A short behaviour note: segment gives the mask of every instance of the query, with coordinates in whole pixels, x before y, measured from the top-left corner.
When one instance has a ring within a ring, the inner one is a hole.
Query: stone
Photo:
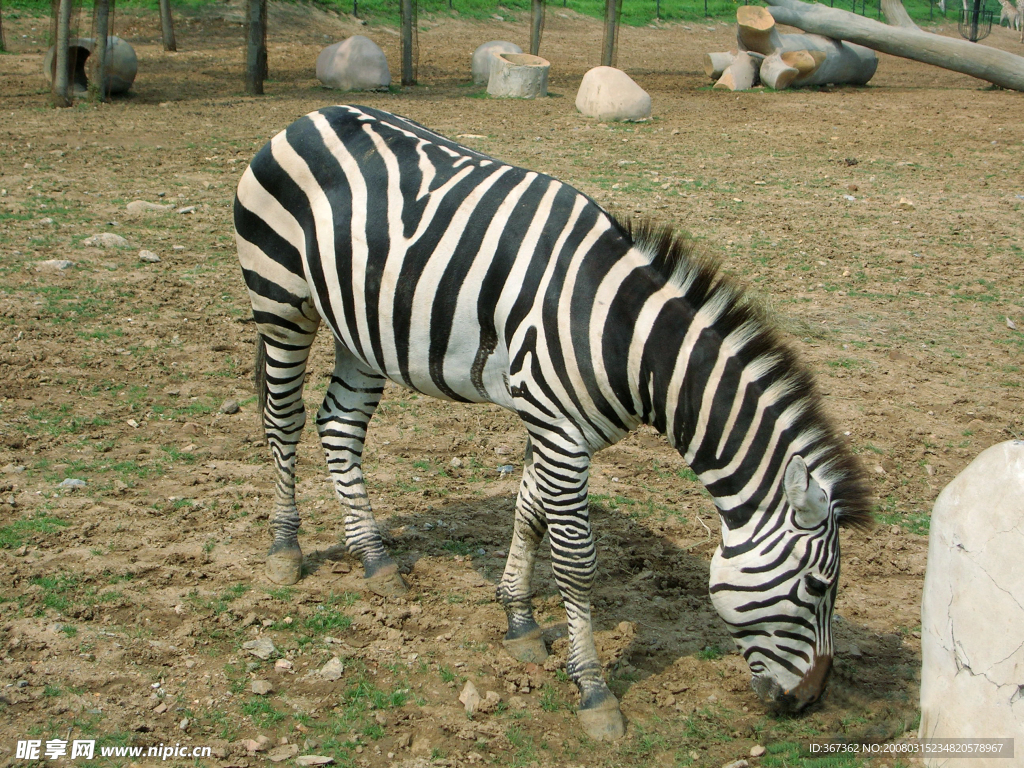
[[[160,262],[160,257],[155,253],[151,251],[143,249],[138,254],[140,262],[149,263],[156,263]]]
[[[491,70],[488,82],[487,92],[491,97],[532,99],[546,96],[550,63],[541,57],[522,53],[501,53],[492,55]]]
[[[58,486],[58,487],[70,490],[77,490],[86,487],[87,484],[85,480],[74,478],[65,478]]]
[[[128,241],[123,237],[114,233],[107,232],[94,235],[84,239],[81,244],[88,246],[106,248],[125,248],[130,247]]]
[[[298,754],[300,747],[296,744],[286,744],[271,749],[267,754],[267,759],[272,762],[281,762],[290,758]]]
[[[493,55],[501,53],[522,53],[522,49],[517,45],[508,41],[492,40],[477,47],[472,56],[471,63],[471,70],[473,83],[479,85],[487,84],[491,75]]]
[[[599,66],[590,70],[584,75],[577,93],[575,104],[578,111],[587,116],[596,118],[603,121],[639,121],[649,119],[652,113],[650,96],[623,71],[608,66]]]
[[[326,47],[319,54],[316,61],[316,76],[326,87],[349,91],[362,91],[385,90],[390,86],[391,78],[386,57],[381,48],[366,36],[355,35],[342,41]]]
[[[329,756],[313,755],[304,755],[296,758],[296,764],[300,766],[310,766],[327,765],[333,762],[334,758]]]
[[[459,701],[464,705],[467,714],[471,715],[475,713],[481,702],[481,698],[476,687],[471,681],[467,681],[459,697]]]
[[[276,648],[271,640],[265,636],[257,639],[243,643],[242,648],[258,658],[266,660],[276,652]]]
[[[76,263],[72,261],[64,259],[51,259],[40,261],[35,263],[35,268],[37,271],[48,270],[52,270],[63,271],[74,267]]]
[[[169,204],[167,205],[159,204],[141,200],[135,200],[128,203],[126,207],[127,212],[133,214],[139,214],[149,212],[164,212],[172,209],[174,206]]]
[[[766,752],[766,748],[762,745],[756,745],[750,748],[749,753],[750,757],[759,757],[763,756]]]
[[[272,685],[269,681],[257,679],[259,680],[253,680],[251,684],[251,689],[253,693],[260,696],[269,694],[274,690]]]
[[[107,40],[107,57],[106,90],[108,94],[115,95],[124,93],[130,90],[138,71],[138,58],[132,46],[120,38],[111,35]],[[70,38],[69,43],[69,81],[76,92],[83,93],[88,90],[90,76],[94,74],[95,59],[92,55],[97,45],[95,38]],[[43,72],[48,84],[52,84],[56,66],[55,46],[51,46],[45,54],[43,62]]]
[[[235,399],[227,399],[222,404],[220,408],[220,413],[229,415],[236,414],[240,411],[240,405]]]
[[[319,676],[328,681],[335,681],[341,678],[344,671],[344,667],[339,657],[334,657],[324,665],[318,672]]]
[[[1024,733],[1024,580],[1024,507],[1024,440],[1002,442],[985,450],[944,489],[935,502],[930,523],[928,560],[922,599],[922,653],[920,738],[969,738],[1004,737]],[[925,766],[982,768],[1006,765],[1006,759],[973,755],[969,758],[925,757]]]

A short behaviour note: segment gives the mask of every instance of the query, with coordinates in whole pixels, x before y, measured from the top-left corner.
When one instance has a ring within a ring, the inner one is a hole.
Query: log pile
[[[705,54],[704,65],[706,74],[716,81],[714,89],[735,91],[749,89],[759,84],[778,90],[791,87],[833,84],[867,84],[877,69],[877,58],[871,49],[816,34],[782,34],[776,28],[775,20],[765,7],[741,6],[737,11],[737,50]]]

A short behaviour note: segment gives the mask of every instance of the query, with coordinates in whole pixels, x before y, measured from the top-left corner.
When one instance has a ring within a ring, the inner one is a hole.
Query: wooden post
[[[616,55],[617,36],[619,12],[621,8],[621,0],[605,0],[605,28],[602,53],[602,66],[614,66]]]
[[[544,23],[545,9],[545,4],[544,0],[532,0],[532,21],[531,30],[530,53],[535,56],[539,55],[539,50]]]
[[[159,0],[159,6],[161,22],[163,42],[165,51],[177,51],[173,25],[173,20],[170,5],[170,0]]]
[[[260,95],[264,93],[264,81],[267,77],[268,69],[266,39],[266,28],[267,6],[266,0],[247,0],[247,32],[245,86],[246,93],[250,95]]]
[[[108,91],[106,85],[109,26],[109,12],[110,0],[94,0],[94,16],[96,43],[93,55],[94,59],[93,75],[90,86],[94,99],[105,103],[108,99]]]
[[[414,0],[401,0],[401,38],[402,60],[401,83],[404,86],[416,85],[413,62],[413,33],[414,19],[413,7]]]
[[[52,104],[57,107],[70,107],[72,103],[70,89],[69,66],[69,52],[70,20],[73,0],[60,0],[57,23],[57,32],[55,54],[55,70],[52,85]]]
[[[0,0],[0,52],[4,52],[6,51],[4,34],[3,30],[2,9],[2,0]]]

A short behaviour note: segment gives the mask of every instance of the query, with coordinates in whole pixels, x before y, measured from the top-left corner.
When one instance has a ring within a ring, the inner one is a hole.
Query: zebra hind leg
[[[386,551],[368,499],[361,467],[361,462],[367,426],[380,401],[383,391],[384,377],[366,370],[346,348],[335,342],[335,366],[327,392],[317,415],[317,428],[338,498],[345,507],[344,536],[347,548],[362,559],[367,589],[382,596],[398,595],[408,591],[397,565]]]
[[[533,613],[531,580],[538,547],[547,529],[547,525],[543,511],[536,503],[536,481],[531,468],[532,451],[528,449],[525,470],[517,501],[513,537],[503,576],[497,589],[497,599],[504,607],[508,620],[508,630],[503,640],[504,647],[518,660],[525,663],[542,663],[549,654],[542,638],[542,630],[535,620]]]
[[[295,584],[301,578],[303,558],[297,535],[300,524],[300,518],[295,501],[295,467],[297,447],[306,418],[302,394],[307,360],[315,332],[315,325],[311,333],[292,339],[292,343],[284,343],[262,333],[258,339],[256,381],[266,438],[272,453],[277,475],[274,507],[270,520],[271,545],[266,562],[266,576],[275,583],[285,585]]]

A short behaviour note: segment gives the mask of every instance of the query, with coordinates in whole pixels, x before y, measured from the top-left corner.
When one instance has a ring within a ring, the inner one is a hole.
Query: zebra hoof
[[[577,710],[577,716],[582,727],[587,736],[597,741],[613,741],[625,736],[625,723],[617,702],[614,696],[610,696],[597,707],[586,709]]]
[[[283,585],[294,585],[301,579],[303,559],[301,549],[295,547],[270,553],[266,560],[265,569],[268,579],[276,584]]]
[[[503,639],[503,645],[510,654],[517,660],[524,663],[531,663],[542,664],[549,654],[542,638],[542,629],[538,627],[527,634],[515,639]]]
[[[408,592],[408,587],[399,572],[397,564],[393,562],[379,568],[365,578],[365,582],[367,589],[377,595],[384,597],[392,597],[404,595]]]

